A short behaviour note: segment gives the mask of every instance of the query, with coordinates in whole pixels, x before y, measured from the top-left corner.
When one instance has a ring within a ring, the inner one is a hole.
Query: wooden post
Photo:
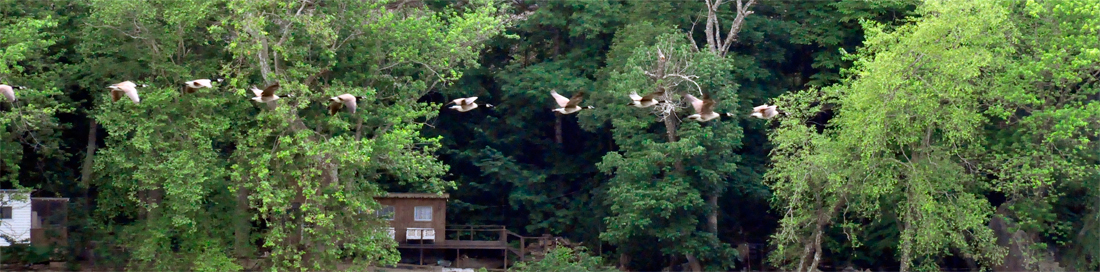
[[[423,247],[421,246],[419,250],[419,260],[418,265],[423,265]]]
[[[504,268],[504,269],[506,272],[508,268],[507,253],[507,245],[505,245],[505,249],[502,250],[503,254],[503,258],[502,260]]]

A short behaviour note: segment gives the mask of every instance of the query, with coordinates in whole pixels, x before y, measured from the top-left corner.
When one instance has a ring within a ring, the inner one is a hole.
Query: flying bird
[[[355,113],[357,109],[357,99],[363,98],[346,93],[336,96],[329,98],[332,102],[328,107],[330,114],[334,115],[341,109],[346,107],[351,113]]]
[[[685,98],[691,103],[696,112],[697,113],[687,117],[687,118],[701,122],[705,122],[720,117],[720,114],[714,112],[713,108],[716,102],[710,98],[708,93],[703,95],[703,99],[699,99],[689,94],[685,94]],[[730,113],[724,113],[728,116],[734,116]]]
[[[560,108],[553,109],[552,111],[557,112],[563,114],[569,114],[577,112],[583,109],[591,109],[595,107],[593,106],[581,107],[577,106],[583,101],[585,92],[584,91],[580,91],[568,99],[561,95],[556,92],[556,90],[552,90],[551,94]]]
[[[770,119],[778,115],[777,106],[773,105],[762,104],[764,105],[754,107],[751,116],[762,119]]]
[[[17,101],[14,90],[16,89],[20,89],[21,90],[26,88],[23,86],[12,86],[5,84],[0,84],[0,95],[1,95],[7,99],[10,103],[13,103]]]
[[[461,112],[466,112],[474,109],[480,106],[474,102],[478,97],[469,97],[465,98],[459,98],[447,103],[448,104],[457,104],[448,108]],[[494,105],[489,104],[484,104],[490,108]]]
[[[136,87],[149,87],[145,84],[138,85],[130,81],[122,81],[124,82],[117,83],[108,87],[111,90],[112,102],[117,102],[124,94],[131,99],[135,104],[140,103],[140,99]]]
[[[198,79],[194,80],[188,81],[184,83],[185,85],[184,92],[189,94],[195,92],[199,89],[204,88],[213,88],[212,84],[210,79]],[[225,79],[219,78],[214,81],[221,83]]]
[[[633,102],[627,105],[634,106],[640,108],[644,108],[653,106],[662,102],[655,99],[665,93],[662,91],[655,91],[643,97],[638,95],[637,92],[633,92],[629,95]]]

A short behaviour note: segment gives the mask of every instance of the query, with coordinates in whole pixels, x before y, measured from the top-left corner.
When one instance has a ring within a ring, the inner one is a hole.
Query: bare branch
[[[732,45],[736,38],[740,30],[746,16],[754,13],[749,8],[754,4],[755,0],[749,0],[746,4],[742,5],[742,0],[737,0],[737,15],[734,20],[728,33],[725,41],[722,45],[721,51],[721,56],[723,56],[728,52],[728,48]]]

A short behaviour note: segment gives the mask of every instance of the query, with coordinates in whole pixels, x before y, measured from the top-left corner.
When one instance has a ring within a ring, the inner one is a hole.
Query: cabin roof
[[[423,193],[387,193],[387,194],[376,197],[379,198],[417,198],[440,199],[448,199],[450,194],[443,193],[445,194]]]

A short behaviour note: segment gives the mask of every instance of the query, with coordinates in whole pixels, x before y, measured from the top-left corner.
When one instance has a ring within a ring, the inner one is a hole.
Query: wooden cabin
[[[449,194],[411,193],[387,193],[389,194],[375,198],[383,207],[376,213],[390,222],[391,230],[391,237],[399,244],[406,244],[412,242],[424,244],[444,243],[444,238],[435,234],[444,234],[446,226],[446,204]]]
[[[374,214],[390,222],[390,236],[395,240],[404,260],[416,260],[408,262],[419,265],[432,264],[443,261],[461,267],[463,262],[471,263],[491,269],[501,267],[507,269],[509,253],[521,260],[527,254],[526,246],[542,242],[549,237],[525,237],[508,230],[503,226],[447,225],[446,204],[449,198],[449,194],[411,193],[388,193],[374,198],[383,206]],[[489,262],[471,262],[467,254],[474,255],[479,254],[501,256],[496,264],[485,264]],[[510,241],[516,244],[510,246]]]
[[[67,216],[68,198],[53,198],[31,197],[30,192],[6,189],[0,191],[0,234],[4,235],[18,243],[30,243],[37,246],[45,246],[53,244],[67,244]],[[0,239],[0,247],[6,247],[11,245],[7,239]]]

